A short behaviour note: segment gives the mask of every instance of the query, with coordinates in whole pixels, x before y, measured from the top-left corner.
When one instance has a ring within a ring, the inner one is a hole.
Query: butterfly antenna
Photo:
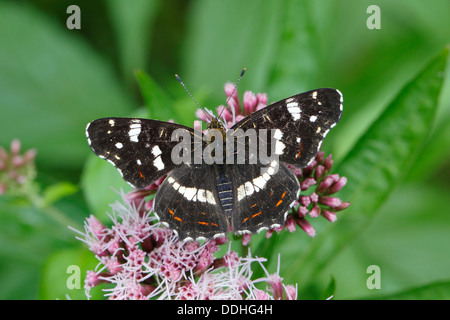
[[[237,87],[244,74],[246,70],[246,68],[243,68],[238,79],[235,84],[234,88],[231,94],[227,99],[226,102],[226,106],[224,106],[224,107],[218,116],[219,120],[223,112],[228,105],[228,103],[232,96],[233,96],[237,89]],[[230,108],[232,113],[233,113],[233,122],[235,117],[234,113],[234,109],[232,108]]]
[[[185,90],[197,106],[204,112],[207,117],[211,117],[211,115],[207,114],[209,113],[205,111],[196,100],[187,88],[183,81],[181,79],[179,75],[177,74],[175,74],[175,76],[178,82],[183,86]]]

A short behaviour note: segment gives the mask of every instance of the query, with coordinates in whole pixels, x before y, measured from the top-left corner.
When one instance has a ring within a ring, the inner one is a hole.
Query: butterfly
[[[133,188],[140,189],[144,188],[160,177],[167,176],[158,189],[154,199],[154,212],[163,223],[176,232],[181,240],[210,239],[232,232],[238,234],[253,233],[283,225],[289,211],[299,198],[300,186],[297,177],[285,164],[290,164],[300,168],[306,167],[316,156],[326,135],[340,120],[343,108],[342,94],[337,89],[321,88],[292,96],[274,103],[249,115],[227,130],[218,118],[213,117],[204,133],[179,124],[148,119],[130,118],[104,118],[91,121],[86,128],[87,140],[94,153],[114,165],[123,177]],[[267,154],[276,155],[276,160],[262,161],[262,157],[254,157],[249,150],[255,147],[260,149],[265,147]],[[212,157],[223,161],[207,162],[203,152],[214,144],[216,148]],[[174,161],[174,156],[188,156],[190,161]],[[182,133],[183,138],[174,138],[175,133]],[[239,160],[240,150],[248,150]],[[201,155],[194,159],[206,161],[193,161],[193,154]],[[254,135],[242,136],[251,131]],[[183,148],[178,148],[183,141]]]

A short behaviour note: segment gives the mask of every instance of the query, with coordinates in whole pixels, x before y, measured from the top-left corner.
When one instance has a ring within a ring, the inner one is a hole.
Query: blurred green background
[[[314,88],[331,87],[339,89],[344,95],[344,113],[341,122],[327,137],[322,149],[333,154],[335,172],[349,177],[347,190],[339,194],[342,200],[352,202],[350,209],[338,214],[338,221],[332,225],[322,219],[309,220],[319,233],[314,240],[301,231],[271,237],[275,244],[268,269],[276,272],[277,256],[281,251],[281,275],[287,284],[298,284],[300,298],[319,299],[330,286],[336,299],[397,298],[450,299],[450,92],[449,71],[443,71],[448,53],[444,49],[450,42],[450,2],[446,0],[421,1],[309,0],[288,1],[150,0],[67,1],[59,0],[23,1],[2,0],[0,4],[0,145],[8,149],[12,139],[19,138],[24,149],[37,148],[37,183],[40,194],[52,194],[52,187],[61,193],[50,206],[63,214],[76,228],[91,212],[107,222],[105,211],[118,196],[111,188],[129,190],[112,166],[92,156],[84,134],[86,123],[100,117],[140,115],[192,125],[196,107],[173,76],[178,73],[201,105],[211,108],[224,103],[223,84],[236,80],[243,66],[248,69],[238,88],[241,97],[245,90],[268,93],[271,102]],[[52,210],[4,194],[0,199],[0,299],[83,299],[83,290],[69,290],[66,285],[68,265],[80,265],[83,273],[96,265],[95,259],[69,229],[52,217]],[[370,290],[366,284],[370,264],[380,266],[382,288]],[[71,14],[65,11],[74,3],[81,9],[81,29],[68,30],[66,23]],[[380,7],[381,29],[370,30],[366,24],[371,15],[366,9],[374,4]],[[374,142],[383,152],[367,153]]]

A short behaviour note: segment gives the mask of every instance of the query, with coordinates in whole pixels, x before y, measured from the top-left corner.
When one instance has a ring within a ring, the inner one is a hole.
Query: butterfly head
[[[218,118],[213,116],[211,119],[211,121],[207,124],[207,128],[208,132],[206,136],[207,136],[207,139],[208,143],[214,141],[215,133],[212,133],[213,130],[217,130],[220,131],[223,137],[223,139],[225,139],[226,131],[225,127],[221,120]]]
[[[223,131],[225,130],[224,127],[223,123],[216,117],[212,117],[211,121],[207,124],[207,129],[217,129]]]

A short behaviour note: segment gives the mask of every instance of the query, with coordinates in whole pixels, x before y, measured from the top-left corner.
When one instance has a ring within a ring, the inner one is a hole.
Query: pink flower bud
[[[327,158],[326,158],[324,163],[325,171],[328,172],[330,171],[333,164],[332,155],[331,153]]]
[[[316,203],[317,203],[319,199],[319,195],[317,193],[313,192],[309,197],[310,197],[311,202]]]
[[[287,285],[285,288],[286,301],[287,300],[296,300],[297,298],[297,288],[295,286],[291,285]]]
[[[309,222],[305,219],[302,218],[297,220],[297,223],[301,229],[307,233],[310,237],[315,237],[316,233],[314,229]]]
[[[320,211],[321,211],[319,207],[320,206],[315,205],[311,210],[309,213],[309,214],[311,218],[315,218],[319,216],[320,215]]]
[[[288,215],[287,219],[286,220],[286,227],[289,232],[295,232],[296,228],[296,224],[295,220],[292,215]]]
[[[322,164],[324,159],[324,153],[323,151],[319,151],[321,152],[317,152],[319,153],[317,154],[315,159],[317,163]]]
[[[268,277],[268,280],[269,284],[272,288],[272,290],[273,296],[275,300],[279,300],[283,299],[283,289],[282,278],[277,274],[273,274]]]
[[[267,230],[265,234],[265,238],[268,239],[273,235],[274,231],[273,229],[268,229],[270,230]]]
[[[95,216],[91,214],[86,220],[90,229],[95,236],[100,239],[102,236],[103,238],[103,231],[105,228],[105,227]]]
[[[327,210],[322,210],[321,212],[322,216],[326,218],[327,220],[331,222],[335,222],[337,219],[337,217],[335,213],[331,211]]]
[[[86,277],[85,280],[85,286],[91,288],[96,286],[102,282],[99,278],[96,272],[92,271],[87,271]]]
[[[327,176],[319,185],[316,191],[319,193],[325,193],[327,190],[334,182],[333,178],[331,176]]]
[[[37,150],[35,149],[30,149],[25,152],[24,157],[25,162],[28,163],[34,160],[37,154]]]
[[[270,298],[269,294],[265,291],[257,289],[254,293],[255,293],[255,299],[258,300],[270,300]]]
[[[333,194],[339,191],[345,186],[347,182],[347,178],[346,177],[342,177],[329,188],[327,193],[329,194]]]
[[[252,238],[251,234],[246,233],[246,235],[245,233],[242,237],[242,244],[243,246],[247,246],[250,242]]]
[[[266,93],[258,93],[256,96],[258,101],[258,105],[262,105],[266,106],[267,105],[268,97]]]
[[[340,211],[345,209],[349,207],[351,203],[349,202],[342,202],[340,206],[333,208],[334,211]]]
[[[233,120],[233,116],[231,112],[227,107],[223,106],[219,106],[216,110],[217,114],[220,115],[223,120],[227,122]]]
[[[11,143],[10,150],[12,155],[18,155],[20,153],[21,145],[20,140],[16,139],[14,139]]]
[[[310,206],[311,200],[309,196],[300,196],[300,204],[306,207]]]
[[[301,189],[301,191],[305,191],[306,190],[311,186],[316,184],[316,180],[315,182],[314,178],[310,177],[308,178],[307,178],[302,182],[300,183]]]
[[[237,252],[233,251],[229,251],[231,252],[226,253],[224,257],[223,256],[224,264],[227,268],[231,268],[236,266],[239,260],[239,256],[238,256]]]
[[[247,115],[248,115],[254,112],[256,108],[257,103],[257,99],[255,94],[251,91],[246,91],[243,96],[244,113]]]
[[[224,90],[227,97],[229,97],[233,94],[234,96],[233,92],[235,91],[235,85],[232,83],[231,82],[227,82],[224,87]]]
[[[221,245],[227,242],[228,242],[228,238],[226,236],[223,236],[215,238],[215,240],[214,240],[216,244],[217,245]],[[251,239],[251,234],[250,237]]]
[[[302,218],[305,217],[308,212],[308,209],[304,206],[299,206],[298,211],[298,216]]]
[[[325,171],[325,170],[324,166],[320,165],[319,164],[316,168],[316,170],[314,172],[314,178],[317,180],[315,181],[320,180],[323,175]]]
[[[339,198],[335,197],[328,197],[320,196],[319,199],[319,203],[320,203],[329,207],[334,208],[339,206],[343,203],[342,202]]]
[[[23,157],[19,155],[14,155],[12,159],[12,163],[14,168],[17,168],[24,165],[25,162]]]

